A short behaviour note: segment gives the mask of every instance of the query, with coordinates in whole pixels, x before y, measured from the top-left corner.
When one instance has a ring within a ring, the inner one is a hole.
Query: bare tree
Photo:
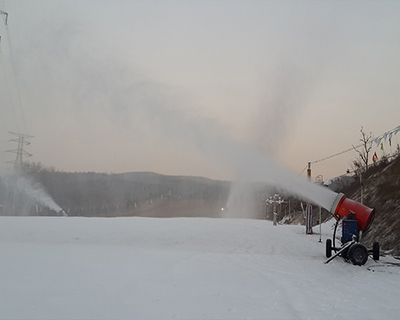
[[[352,160],[351,164],[351,168],[352,170],[355,174],[357,176],[362,172],[362,168],[364,167],[362,162],[360,158],[355,158],[357,159]]]
[[[355,150],[359,155],[359,157],[361,161],[365,166],[365,171],[369,170],[368,169],[369,155],[372,148],[372,133],[371,131],[368,135],[363,131],[363,127],[361,125],[360,133],[361,131],[361,136],[360,140],[361,144],[360,146],[356,147],[352,145]],[[356,159],[354,162],[353,160],[353,164],[357,166],[356,164],[359,163]]]

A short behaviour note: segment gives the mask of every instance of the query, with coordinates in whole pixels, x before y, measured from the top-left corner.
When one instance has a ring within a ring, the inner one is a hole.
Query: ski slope
[[[363,267],[354,266],[338,258],[325,265],[325,239],[331,235],[331,229],[323,225],[323,244],[319,243],[319,235],[305,236],[303,226],[273,226],[270,221],[235,219],[184,218],[159,219],[148,218],[0,217],[0,319],[247,319],[397,319],[400,313],[400,277],[397,268],[389,268],[370,259]]]

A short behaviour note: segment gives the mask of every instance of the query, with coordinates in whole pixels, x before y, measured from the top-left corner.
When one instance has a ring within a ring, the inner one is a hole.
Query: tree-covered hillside
[[[0,213],[7,215],[54,215],[55,213],[39,205],[29,197],[29,190],[21,190],[20,181],[24,179],[24,185],[33,190],[43,189],[70,215],[95,216],[109,216],[118,215],[117,211],[125,211],[137,208],[142,204],[152,202],[158,199],[192,199],[215,200],[228,199],[230,182],[217,181],[199,177],[175,176],[166,176],[154,173],[146,172],[115,174],[107,174],[90,172],[82,173],[73,173],[57,171],[52,168],[45,168],[39,164],[25,164],[23,174],[0,178]],[[126,215],[126,211],[119,214]]]

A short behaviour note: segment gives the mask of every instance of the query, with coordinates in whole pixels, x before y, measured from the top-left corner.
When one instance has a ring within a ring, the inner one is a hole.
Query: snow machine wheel
[[[331,239],[327,239],[326,242],[326,257],[329,258],[331,257],[332,253],[332,241]]]
[[[374,242],[373,245],[373,258],[376,262],[377,261],[379,260],[380,252],[380,247],[378,242]]]
[[[351,245],[349,249],[347,254],[349,259],[354,265],[358,265],[360,266],[365,264],[368,258],[368,252],[367,248],[363,245],[359,243],[354,243],[356,244]]]

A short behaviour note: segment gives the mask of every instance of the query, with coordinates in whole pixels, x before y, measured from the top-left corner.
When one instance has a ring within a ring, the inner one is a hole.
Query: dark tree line
[[[218,181],[198,177],[168,176],[147,172],[115,174],[109,174],[90,172],[78,172],[74,173],[59,171],[52,167],[45,167],[39,163],[24,163],[19,175],[38,183],[54,200],[60,206],[71,215],[100,215],[119,210],[132,210],[142,204],[160,198],[189,199],[219,199],[228,197],[230,182]],[[13,191],[11,186],[13,177],[0,178],[0,213],[7,214],[13,214],[9,212],[12,200],[14,206],[13,211],[20,210],[27,210],[27,208],[15,208],[15,203],[26,202],[21,199],[22,195],[13,194],[14,199],[9,198]],[[29,214],[38,214],[38,205],[30,200]],[[40,207],[41,213],[49,211]],[[19,215],[27,215],[23,214],[13,212]]]

